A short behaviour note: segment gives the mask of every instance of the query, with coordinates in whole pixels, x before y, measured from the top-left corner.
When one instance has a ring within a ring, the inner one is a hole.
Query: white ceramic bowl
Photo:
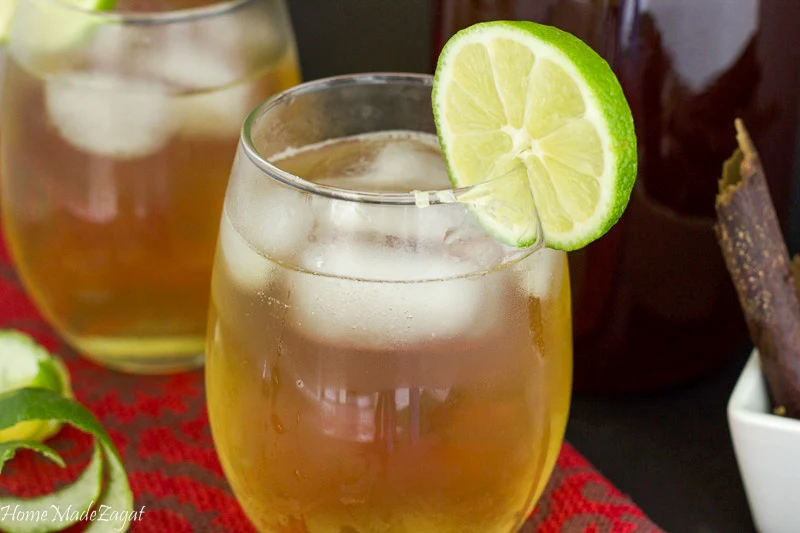
[[[737,461],[755,524],[760,533],[800,533],[800,420],[788,419],[771,414],[767,390],[761,371],[758,352],[754,350],[735,387],[728,403],[728,419]]]

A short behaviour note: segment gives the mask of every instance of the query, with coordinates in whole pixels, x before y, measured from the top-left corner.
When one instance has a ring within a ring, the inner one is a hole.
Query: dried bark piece
[[[725,164],[716,202],[717,222],[715,228],[727,267],[736,288],[752,340],[759,350],[762,368],[768,389],[777,412],[785,412],[786,416],[800,418],[800,300],[791,270],[788,252],[769,192],[759,156],[742,122],[737,120],[736,125],[739,147]]]
[[[796,254],[793,258],[790,267],[791,272],[795,281],[795,288],[799,300],[800,298],[800,254]]]

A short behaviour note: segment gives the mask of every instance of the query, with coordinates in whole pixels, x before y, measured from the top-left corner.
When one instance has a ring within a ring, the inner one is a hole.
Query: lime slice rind
[[[445,44],[437,66],[432,98],[436,126],[451,181],[456,188],[472,185],[505,171],[515,164],[525,164],[547,247],[565,250],[580,248],[603,235],[617,222],[627,205],[636,173],[636,141],[631,112],[618,81],[607,63],[576,37],[552,27],[526,22],[497,21],[477,24],[458,33]],[[490,235],[504,244],[516,246],[529,242],[518,232],[525,224],[517,223],[507,228],[496,224]],[[479,221],[487,216],[477,208]]]

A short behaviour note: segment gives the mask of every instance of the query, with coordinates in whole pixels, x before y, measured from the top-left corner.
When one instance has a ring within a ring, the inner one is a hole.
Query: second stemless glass
[[[284,0],[236,0],[171,11],[144,13],[124,11],[105,13],[86,11],[58,0],[24,0],[19,3],[10,39],[2,112],[2,207],[5,230],[15,264],[33,300],[56,329],[84,355],[110,367],[144,373],[177,371],[202,363],[210,276],[219,214],[242,119],[257,102],[300,81],[293,35]]]
[[[523,250],[504,247],[487,236],[464,204],[442,203],[452,192],[422,194],[432,205],[418,208],[419,195],[399,192],[448,186],[433,132],[430,76],[360,75],[317,81],[293,88],[256,109],[247,120],[226,196],[213,275],[206,376],[210,421],[222,465],[240,502],[259,530],[322,533],[395,531],[509,533],[519,528],[537,500],[552,469],[563,438],[571,389],[571,330],[569,285],[565,253],[542,248]]]

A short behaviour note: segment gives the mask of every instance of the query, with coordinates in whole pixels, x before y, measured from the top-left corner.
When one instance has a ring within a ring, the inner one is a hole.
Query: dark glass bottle
[[[714,236],[714,201],[723,162],[736,147],[733,124],[736,117],[743,118],[762,156],[771,192],[785,229],[789,227],[793,178],[798,151],[798,109],[800,102],[800,0],[434,0],[434,58],[452,33],[475,22],[500,19],[529,20],[553,25],[579,36],[607,59],[619,77],[634,113],[639,145],[639,174],[628,210],[619,223],[600,240],[570,256],[573,291],[576,390],[587,392],[648,392],[682,383],[709,372],[746,342],[747,335],[739,305]]]

